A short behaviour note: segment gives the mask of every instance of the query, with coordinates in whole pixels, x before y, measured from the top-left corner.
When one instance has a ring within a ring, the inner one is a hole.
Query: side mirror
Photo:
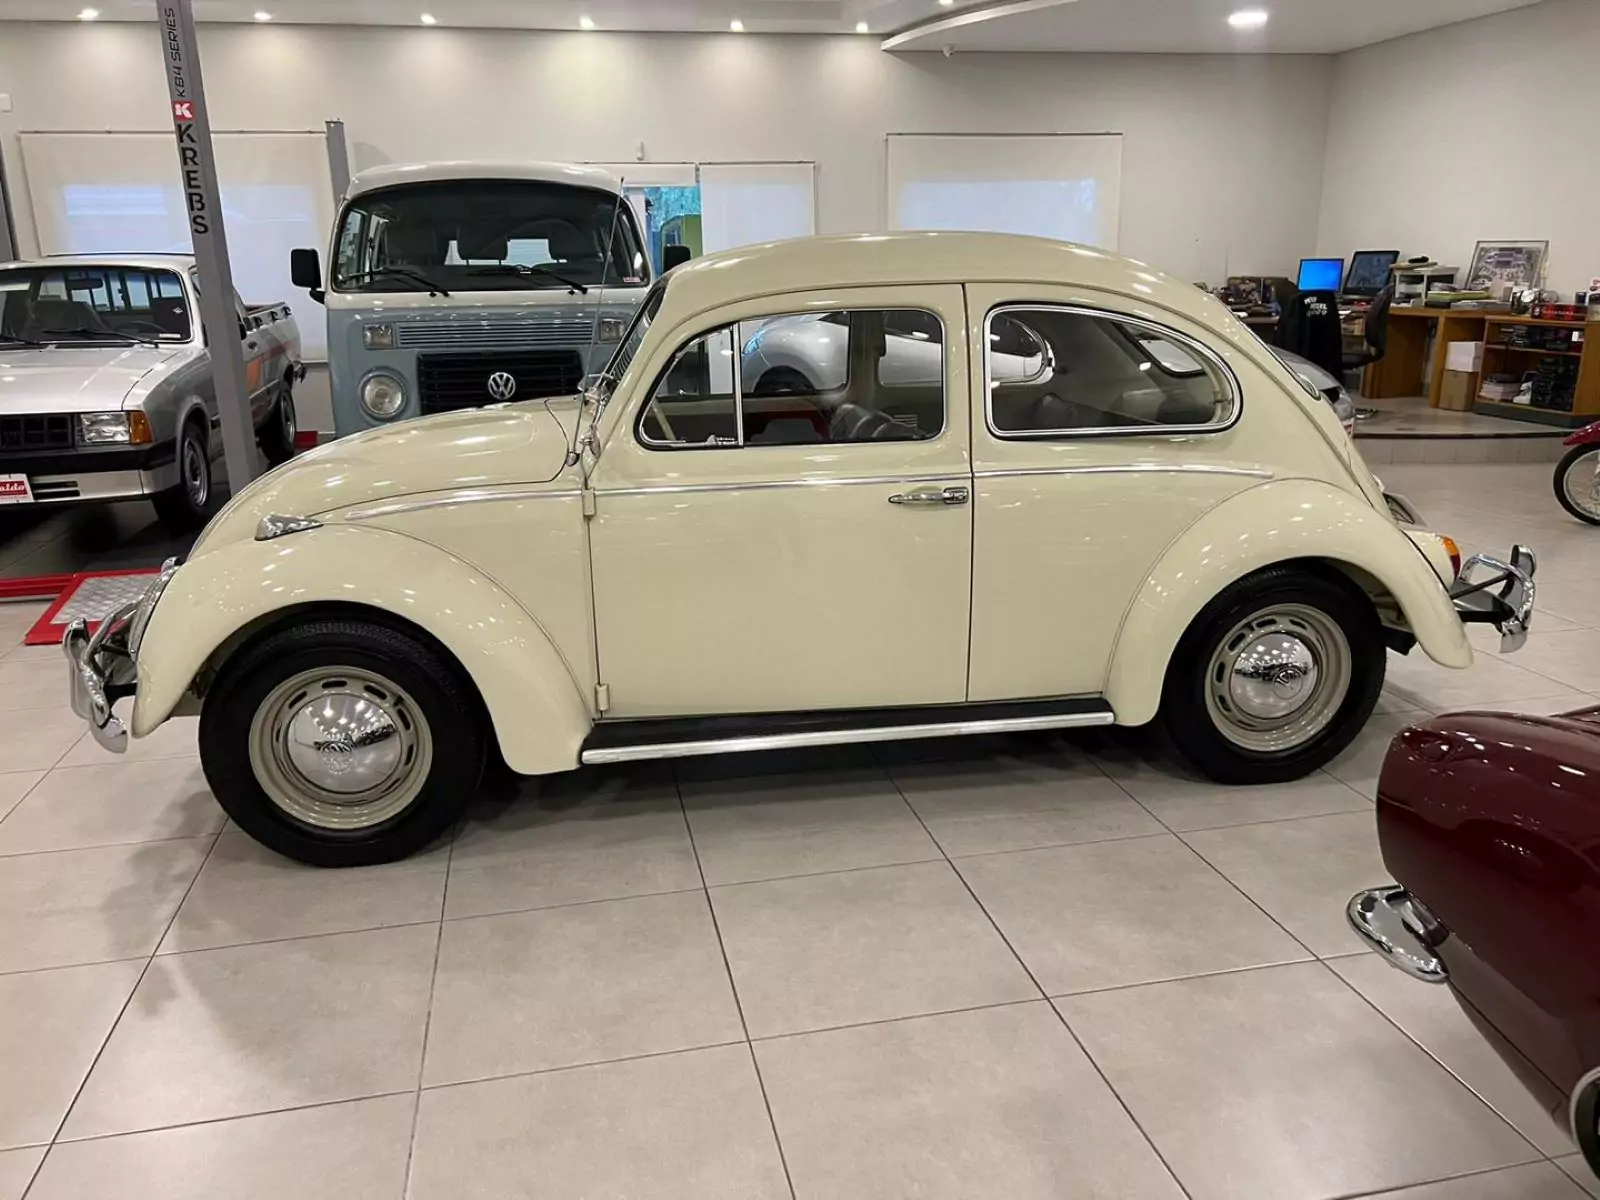
[[[322,274],[319,252],[313,248],[292,249],[290,256],[291,282],[296,286],[308,290],[312,298],[319,303],[323,301],[325,294],[322,288]]]
[[[681,244],[670,244],[663,247],[663,265],[664,271],[668,271],[691,260],[692,252],[689,246]]]

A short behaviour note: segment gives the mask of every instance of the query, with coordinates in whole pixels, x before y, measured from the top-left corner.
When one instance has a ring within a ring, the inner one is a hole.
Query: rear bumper
[[[1432,983],[1445,983],[1449,977],[1447,968],[1434,949],[1442,930],[1430,913],[1403,888],[1385,887],[1365,890],[1353,896],[1347,907],[1347,917],[1353,929],[1372,948],[1384,956],[1392,965],[1415,978]]]

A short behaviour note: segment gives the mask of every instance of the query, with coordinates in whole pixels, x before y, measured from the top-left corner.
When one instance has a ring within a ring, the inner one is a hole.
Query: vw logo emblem
[[[487,383],[487,390],[491,397],[498,401],[509,401],[515,396],[518,384],[516,378],[510,373],[503,371],[497,371],[489,376]]]

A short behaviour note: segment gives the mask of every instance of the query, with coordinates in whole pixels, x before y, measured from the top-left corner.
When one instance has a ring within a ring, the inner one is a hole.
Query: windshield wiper
[[[419,272],[403,267],[386,267],[347,275],[339,277],[339,283],[357,283],[385,276],[409,279],[427,288],[431,294],[448,298],[451,294],[448,290]]]
[[[490,266],[474,268],[466,273],[473,275],[502,274],[513,274],[524,277],[535,275],[539,275],[551,278],[580,294],[587,294],[589,287],[544,265],[498,264]]]
[[[86,327],[60,328],[51,327],[40,331],[46,338],[46,342],[67,337],[90,339],[112,338],[119,339],[126,344],[143,345],[154,345],[154,342],[122,331],[105,328],[98,329]]]

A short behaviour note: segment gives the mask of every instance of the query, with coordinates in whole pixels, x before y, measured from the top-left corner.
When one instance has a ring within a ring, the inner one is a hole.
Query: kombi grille
[[[70,415],[54,414],[14,415],[0,416],[0,450],[10,451],[33,450],[71,449],[73,445],[73,419]]]
[[[418,357],[418,374],[421,411],[426,414],[473,408],[505,400],[523,400],[576,393],[581,387],[584,371],[580,354],[574,350],[557,351],[533,351],[472,354],[425,354]],[[515,390],[510,396],[497,396],[488,391],[490,377],[503,372],[515,380]]]
[[[587,347],[594,338],[594,312],[575,308],[556,316],[515,319],[482,319],[470,318],[425,322],[399,322],[395,330],[399,348],[422,350],[527,349],[547,349]]]

